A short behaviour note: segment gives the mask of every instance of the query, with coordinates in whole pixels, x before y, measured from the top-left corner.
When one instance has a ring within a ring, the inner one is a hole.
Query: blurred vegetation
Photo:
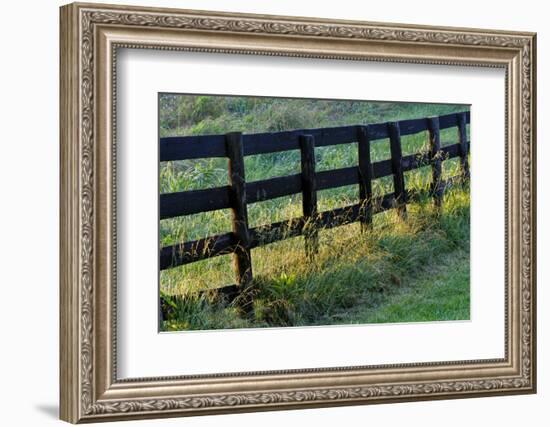
[[[235,131],[246,133],[286,131],[294,129],[339,126],[373,123],[445,114],[467,110],[469,106],[448,104],[407,103],[298,99],[224,96],[161,94],[159,102],[160,137],[171,136],[216,134]]]

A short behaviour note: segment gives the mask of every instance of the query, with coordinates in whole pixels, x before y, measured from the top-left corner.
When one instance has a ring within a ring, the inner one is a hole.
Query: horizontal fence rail
[[[164,219],[204,212],[230,208],[229,196],[230,192],[230,185],[208,189],[160,194],[160,218]],[[272,199],[302,192],[301,174],[295,174],[286,176],[246,183],[246,200],[248,204]],[[358,167],[348,167],[316,173],[317,185],[317,190],[322,190],[356,184],[360,182],[360,173]],[[429,153],[420,153],[402,157],[402,168],[404,172],[431,165],[431,157]],[[393,175],[391,159],[372,163],[372,180]],[[441,147],[441,154],[446,160],[461,156],[460,143]]]
[[[357,134],[359,125],[341,127],[312,129],[304,129],[284,132],[270,133],[263,133],[243,135],[243,152],[244,156],[278,152],[292,150],[299,150],[299,136],[304,135],[312,135],[315,139],[315,146],[319,147],[357,142]],[[166,137],[160,139],[160,161],[167,161],[219,157],[226,158],[225,135],[208,135],[204,136]],[[402,136],[428,131],[428,118],[398,121]],[[368,124],[369,136],[370,141],[389,138],[388,123]],[[459,126],[459,114],[453,114],[439,116],[439,130]],[[465,123],[470,123],[470,113],[465,111],[464,116]]]
[[[318,249],[318,229],[335,227],[359,221],[364,231],[372,225],[372,215],[396,208],[401,217],[406,218],[406,204],[420,199],[421,193],[406,189],[404,172],[427,166],[432,168],[431,192],[436,207],[440,207],[445,190],[458,183],[465,183],[469,178],[468,154],[470,149],[465,126],[470,122],[470,112],[460,112],[441,116],[375,124],[313,129],[305,129],[283,132],[250,134],[232,133],[221,135],[170,137],[160,139],[160,158],[161,162],[216,157],[228,158],[229,168],[228,185],[215,188],[160,194],[160,220],[222,209],[231,209],[233,213],[233,231],[160,248],[160,269],[163,270],[217,256],[233,254],[237,284],[225,288],[221,293],[237,295],[252,282],[251,249],[292,237],[305,236],[305,251],[313,257]],[[300,153],[302,173],[257,181],[245,182],[244,156],[279,152],[297,149]],[[247,205],[293,194],[302,194],[303,216],[276,223],[249,228]],[[358,166],[322,171],[315,171],[315,148],[348,143],[358,143]],[[359,185],[359,198],[357,204],[323,212],[317,212],[317,191],[350,185]],[[401,150],[401,137],[428,131],[430,151],[403,156]],[[389,138],[391,158],[371,163],[370,152],[371,142]],[[380,197],[372,197],[372,180],[393,176],[394,192]],[[461,175],[445,180],[441,178],[442,161],[460,157]],[[440,130],[457,127],[458,143],[441,144]]]

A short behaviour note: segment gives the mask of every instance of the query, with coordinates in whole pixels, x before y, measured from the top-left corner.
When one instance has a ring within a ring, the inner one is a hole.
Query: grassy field
[[[466,250],[459,250],[438,257],[439,264],[430,265],[421,271],[419,275],[412,278],[405,278],[403,285],[389,290],[382,303],[373,307],[368,304],[359,304],[353,309],[348,311],[341,320],[349,318],[352,323],[398,323],[423,321],[452,320],[459,320],[470,319],[469,254]]]
[[[361,233],[359,223],[320,231],[320,253],[313,263],[305,256],[303,237],[296,237],[252,250],[254,281],[254,310],[246,315],[236,305],[226,306],[214,303],[205,296],[198,298],[193,291],[223,286],[235,282],[230,255],[221,256],[160,272],[161,294],[186,296],[170,308],[170,315],[160,328],[164,330],[202,329],[416,321],[469,319],[469,189],[460,189],[446,193],[442,213],[436,214],[429,196],[408,207],[408,221],[401,221],[393,211],[375,216],[373,230]],[[256,98],[161,95],[160,102],[160,136],[210,134],[240,131],[247,133],[379,122],[429,116],[467,110],[468,106],[369,102],[292,100]],[[162,193],[227,185],[227,162],[223,158],[161,163],[159,188]],[[231,213],[228,209],[160,221],[160,245],[164,246],[231,231]],[[300,157],[297,151],[245,157],[246,179],[252,181],[300,172]],[[250,227],[302,216],[301,194],[248,205]],[[316,170],[325,170],[357,165],[357,144],[316,148]],[[319,212],[356,203],[358,196],[357,185],[319,191]],[[431,168],[427,167],[405,174],[407,188],[428,190],[431,179]],[[403,155],[412,154],[427,149],[427,135],[419,134],[403,137]],[[371,155],[374,161],[390,158],[389,140],[373,142]],[[381,195],[393,191],[391,176],[374,181],[374,194]],[[443,162],[443,177],[458,175],[460,167],[455,159]],[[457,142],[456,128],[441,131],[442,145]]]

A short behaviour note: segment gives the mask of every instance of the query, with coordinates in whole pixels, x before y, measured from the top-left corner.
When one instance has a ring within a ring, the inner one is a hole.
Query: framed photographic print
[[[70,4],[61,9],[61,418],[74,423],[83,422],[525,393],[536,391],[535,278],[535,34],[527,33],[87,4]]]

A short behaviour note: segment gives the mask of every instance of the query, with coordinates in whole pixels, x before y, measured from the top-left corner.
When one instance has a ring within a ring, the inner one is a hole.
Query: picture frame
[[[533,393],[536,388],[536,35],[532,33],[241,14],[77,3],[60,8],[60,144],[61,148],[60,249],[60,419],[74,423],[271,410]],[[178,375],[119,379],[118,344],[124,340],[117,328],[117,255],[117,172],[116,129],[117,124],[116,65],[118,49],[186,52],[349,61],[499,68],[505,71],[505,86],[501,92],[505,100],[504,189],[504,284],[504,358],[396,363],[232,372],[219,371],[202,375]]]

